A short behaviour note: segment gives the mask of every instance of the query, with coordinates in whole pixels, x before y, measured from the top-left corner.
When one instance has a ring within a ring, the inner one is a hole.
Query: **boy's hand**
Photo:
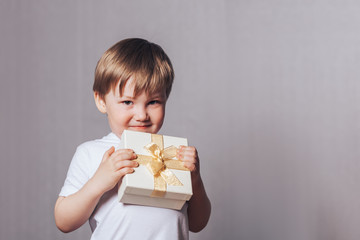
[[[136,154],[130,149],[122,149],[115,151],[115,147],[112,147],[106,151],[100,164],[93,177],[77,192],[66,197],[59,197],[55,206],[55,217],[56,223],[59,229],[64,232],[69,232],[78,228],[88,220],[95,208],[99,200],[104,193],[114,188],[119,181],[125,174],[131,173],[135,170],[133,168],[138,166],[137,162],[132,160],[136,158]]]
[[[92,179],[98,191],[104,193],[110,190],[116,186],[116,185],[124,175],[134,172],[133,168],[138,167],[138,163],[131,160],[136,159],[136,155],[133,150],[129,149],[120,149],[116,151],[114,147],[112,147],[106,151],[103,157],[102,161],[94,175]]]
[[[199,158],[198,155],[196,148],[192,146],[180,146],[178,150],[177,158],[182,161],[183,161],[185,167],[189,169],[190,170],[192,175],[198,176],[200,172]]]

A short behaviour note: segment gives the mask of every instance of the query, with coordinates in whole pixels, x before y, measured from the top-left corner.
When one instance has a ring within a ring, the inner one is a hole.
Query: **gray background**
[[[166,121],[160,133],[188,138],[190,143],[198,148],[201,159],[201,171],[213,208],[209,225],[200,233],[191,235],[191,239],[299,240],[360,240],[360,165],[359,161],[360,105],[360,2],[343,0],[246,0],[232,1],[218,0],[186,1],[182,0],[162,1],[91,1],[1,0],[0,5],[0,80],[0,112],[1,116],[0,133],[0,239],[28,239],[33,240],[66,239],[87,239],[90,235],[88,224],[71,234],[62,234],[55,226],[53,219],[53,207],[76,146],[85,141],[101,137],[109,132],[106,118],[96,110],[91,90],[95,65],[102,53],[118,40],[129,37],[142,37],[161,45],[172,60],[176,75],[173,91],[168,102]]]

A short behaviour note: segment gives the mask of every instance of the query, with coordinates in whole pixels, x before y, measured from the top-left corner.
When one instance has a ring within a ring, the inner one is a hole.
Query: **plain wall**
[[[63,234],[56,228],[53,218],[53,208],[76,146],[85,141],[102,137],[110,131],[105,116],[98,112],[93,101],[92,85],[95,66],[102,53],[117,41],[130,37],[142,37],[161,45],[171,58],[176,74],[175,82],[167,106],[167,115],[161,134],[188,137],[190,144],[198,148],[201,164],[201,173],[212,204],[212,214],[209,224],[201,233],[191,234],[191,239],[298,240],[360,240],[360,165],[359,161],[360,105],[360,2],[343,0],[253,0],[149,1],[145,0],[123,1],[91,1],[1,0],[0,5],[0,112],[1,116],[0,133],[0,239],[13,240],[88,239],[90,235],[88,224],[71,234]]]

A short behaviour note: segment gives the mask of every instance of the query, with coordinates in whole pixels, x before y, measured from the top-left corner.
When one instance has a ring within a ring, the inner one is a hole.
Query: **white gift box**
[[[181,182],[182,186],[174,186],[167,184],[166,187],[166,192],[160,197],[151,196],[154,190],[154,177],[148,168],[142,164],[139,164],[139,167],[135,168],[135,172],[124,176],[118,190],[119,201],[125,203],[149,206],[168,208],[180,210],[183,207],[184,203],[190,199],[192,195],[192,188],[190,171],[179,170],[168,168],[177,178]],[[152,134],[147,133],[124,130],[122,135],[120,148],[133,149],[137,155],[145,155],[150,156],[150,153],[145,148],[148,144],[152,143]],[[163,147],[164,149],[170,146],[180,147],[180,145],[187,146],[187,139],[185,138],[172,137],[163,135]]]

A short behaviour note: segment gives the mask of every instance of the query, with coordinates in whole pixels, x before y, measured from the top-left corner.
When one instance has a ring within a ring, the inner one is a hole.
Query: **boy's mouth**
[[[139,125],[135,126],[131,126],[128,128],[137,129],[138,130],[145,129],[151,126],[152,125]]]

